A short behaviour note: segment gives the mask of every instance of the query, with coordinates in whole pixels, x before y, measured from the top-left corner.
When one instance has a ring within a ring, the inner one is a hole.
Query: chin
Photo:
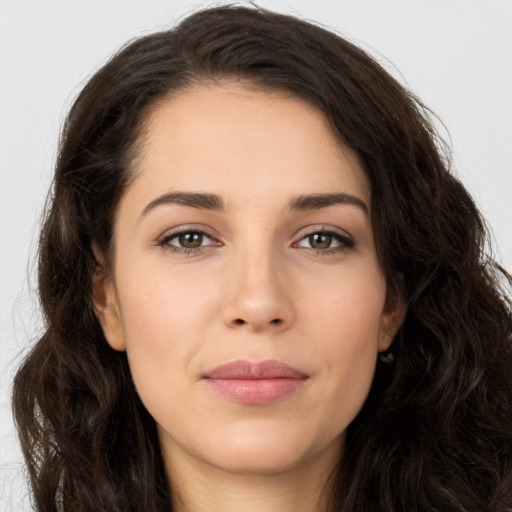
[[[263,431],[256,427],[248,429],[244,432],[231,433],[223,439],[229,438],[229,442],[215,443],[215,446],[203,451],[205,461],[215,467],[234,474],[266,475],[292,472],[313,463],[314,460],[327,458],[335,460],[339,460],[344,435],[340,435],[329,442],[318,443],[313,439],[308,439],[307,433],[297,432],[283,432],[278,428],[268,425]]]

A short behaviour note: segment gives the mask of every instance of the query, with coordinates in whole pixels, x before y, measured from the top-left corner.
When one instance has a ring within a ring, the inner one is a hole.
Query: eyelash
[[[304,249],[311,251],[316,255],[333,255],[355,248],[355,241],[347,235],[339,233],[339,232],[323,228],[321,229],[316,229],[304,234],[299,241],[293,244],[294,247],[298,247],[300,242],[315,235],[321,235],[328,236],[340,244],[339,246],[322,249],[319,249],[304,247]]]
[[[200,252],[204,247],[214,245],[222,245],[214,237],[204,230],[198,229],[183,229],[163,236],[157,241],[157,245],[170,252],[188,255]],[[341,245],[323,249],[317,249],[310,247],[301,247],[316,255],[331,255],[355,248],[355,242],[348,235],[344,235],[335,231],[324,229],[316,229],[305,234],[296,242],[292,246],[296,248],[301,248],[298,244],[304,240],[315,235],[320,235],[329,236]],[[205,245],[201,245],[195,248],[189,248],[172,245],[170,242],[182,235],[188,234],[196,234],[209,239],[213,242]]]
[[[203,230],[199,229],[183,229],[167,234],[162,237],[157,241],[158,245],[164,249],[173,253],[178,253],[187,255],[196,253],[201,251],[204,246],[202,245],[196,248],[191,248],[181,247],[170,244],[171,240],[178,238],[180,235],[193,234],[197,234],[207,238],[214,242],[206,245],[220,245],[220,243],[211,235],[207,232]]]

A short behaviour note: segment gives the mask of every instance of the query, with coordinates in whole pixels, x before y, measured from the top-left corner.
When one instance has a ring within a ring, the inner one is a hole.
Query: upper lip
[[[253,362],[246,360],[236,360],[218,366],[203,374],[203,378],[210,379],[232,379],[249,380],[282,379],[305,379],[309,377],[307,374],[282,362],[275,360],[267,360],[259,362]]]

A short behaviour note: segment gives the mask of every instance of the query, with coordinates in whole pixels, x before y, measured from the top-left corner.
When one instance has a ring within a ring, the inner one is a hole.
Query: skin
[[[387,349],[403,318],[402,304],[388,305],[386,282],[378,262],[370,217],[371,193],[369,183],[354,153],[336,139],[321,112],[306,103],[284,93],[262,91],[231,83],[195,86],[158,104],[150,115],[134,177],[120,202],[115,222],[115,254],[110,279],[97,279],[94,301],[108,343],[116,350],[126,350],[137,392],[158,425],[162,448],[178,510],[310,511],[326,508],[322,501],[326,481],[343,452],[344,432],[363,405],[370,388],[379,351]],[[238,359],[257,361],[276,359],[309,375],[299,390],[270,403],[255,406],[237,403],[211,389],[201,376],[217,366]],[[289,207],[299,195],[343,193],[360,200],[302,209]],[[167,196],[178,192],[216,194],[223,203],[222,211],[176,203]],[[205,232],[194,251],[185,252],[175,231]],[[311,234],[333,231],[318,244]]]

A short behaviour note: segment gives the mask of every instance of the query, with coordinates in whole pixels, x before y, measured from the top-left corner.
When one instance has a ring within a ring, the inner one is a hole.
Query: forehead
[[[348,193],[358,193],[368,204],[370,197],[369,184],[356,154],[336,137],[323,113],[317,108],[287,92],[263,90],[236,83],[223,83],[194,86],[159,102],[148,116],[141,142],[141,152],[135,166],[133,185],[148,192],[163,193],[170,189],[184,189],[192,191],[209,191],[228,196],[248,192],[251,197],[281,194],[290,196],[314,192],[327,193],[340,189]]]

